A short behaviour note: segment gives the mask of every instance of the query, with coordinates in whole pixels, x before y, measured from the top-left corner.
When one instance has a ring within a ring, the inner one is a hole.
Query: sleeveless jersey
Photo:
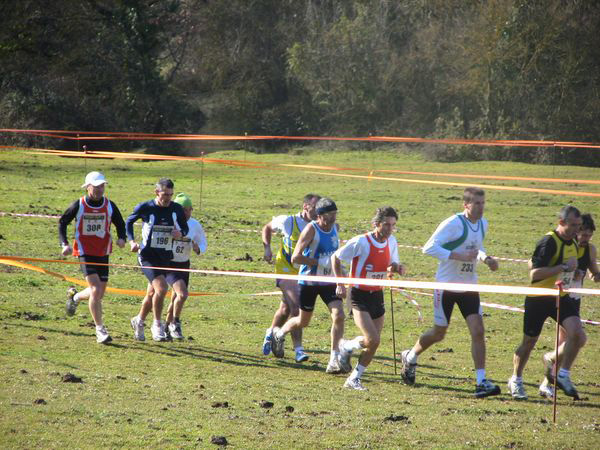
[[[299,216],[289,216],[291,219],[291,233],[288,235],[284,230],[284,235],[282,239],[282,243],[276,256],[275,267],[275,273],[296,275],[300,266],[291,262],[291,258],[293,251],[303,227],[301,229],[297,220]]]
[[[314,258],[318,260],[318,264],[314,266],[301,265],[299,271],[299,275],[310,275],[331,276],[332,272],[331,268],[330,257],[339,248],[339,240],[337,230],[335,224],[329,232],[324,232],[317,224],[315,220],[309,223],[314,228],[315,232],[314,238],[309,245],[303,250],[303,255],[310,258]],[[300,280],[298,284],[307,285],[326,285],[333,283],[316,282]]]
[[[365,233],[365,237],[369,245],[369,252],[366,256],[360,255],[356,256],[352,259],[351,272],[353,278],[380,279],[384,279],[387,273],[387,268],[391,263],[389,243],[387,239],[383,245],[375,240],[371,233]],[[382,290],[383,286],[355,285],[358,289],[372,292]]]
[[[103,202],[101,206],[97,207],[93,207],[87,204],[83,196],[79,201],[79,207],[75,221],[75,238],[73,248],[73,256],[80,256],[86,255],[93,256],[105,256],[110,254],[112,250],[112,241],[110,233],[110,229],[112,213],[112,207],[107,197],[103,197]]]
[[[554,230],[546,234],[547,236],[551,236],[556,244],[556,251],[552,256],[548,265],[550,267],[560,265],[565,263],[572,257],[578,257],[578,246],[575,240],[568,242],[563,241],[556,233]],[[560,278],[562,279],[565,289],[572,287],[571,284],[573,280],[575,272],[563,272],[553,276],[530,283],[531,287],[538,287],[554,289],[555,287],[555,282]]]

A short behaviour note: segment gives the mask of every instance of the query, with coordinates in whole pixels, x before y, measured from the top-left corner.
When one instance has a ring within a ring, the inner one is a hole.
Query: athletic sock
[[[73,296],[73,300],[77,303],[79,303],[80,299],[80,292],[78,292]]]
[[[565,368],[560,368],[558,374],[558,376],[563,378],[565,377],[569,377],[570,375],[570,370],[564,369]]]
[[[330,356],[330,362],[337,361],[337,360],[339,357],[339,351],[335,350],[332,350]]]
[[[511,380],[512,382],[521,383],[523,382],[523,378],[519,376],[512,375],[511,378]]]
[[[476,369],[476,377],[477,381],[476,381],[478,385],[481,384],[486,377],[485,376],[485,369]]]
[[[271,327],[267,329],[265,333],[265,336],[271,336],[273,332],[273,328]]]
[[[357,364],[355,368],[352,372],[350,376],[351,379],[354,379],[361,378],[363,374],[366,369],[366,367],[360,364]]]
[[[294,351],[297,352],[302,351],[304,350],[303,346],[298,346],[294,348]]]
[[[411,349],[407,355],[407,360],[409,364],[417,364],[418,355],[415,353],[413,349]]]
[[[159,320],[153,320],[153,326],[158,327],[161,325],[161,321]]]
[[[104,326],[102,323],[101,325],[97,325],[95,326],[96,330],[101,330]]]

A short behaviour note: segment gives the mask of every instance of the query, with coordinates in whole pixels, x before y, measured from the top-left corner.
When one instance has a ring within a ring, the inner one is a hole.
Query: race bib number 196
[[[152,229],[151,247],[156,248],[167,249],[171,249],[172,242],[172,238],[171,233],[174,227],[170,226],[154,226]]]

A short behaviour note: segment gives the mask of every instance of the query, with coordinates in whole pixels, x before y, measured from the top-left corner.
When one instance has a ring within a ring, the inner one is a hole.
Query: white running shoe
[[[137,315],[136,317],[131,318],[130,322],[134,332],[134,339],[138,341],[145,341],[144,326],[144,321],[140,320]]]
[[[348,377],[345,382],[343,386],[345,388],[357,390],[361,391],[365,391],[368,389],[362,385],[360,378],[354,378]]]
[[[169,323],[168,325],[168,329],[172,338],[177,340],[181,340],[185,338],[184,337],[182,333],[181,325],[181,321],[176,321],[173,323]]]
[[[352,351],[345,350],[344,344],[347,340],[342,339],[339,344],[339,364],[340,368],[343,373],[349,373],[352,369],[351,361]]]
[[[508,381],[508,388],[509,392],[514,399],[519,400],[525,400],[528,398],[522,381],[516,381],[511,378]]]
[[[285,335],[280,337],[278,336],[280,328],[274,326],[272,333],[272,343],[271,350],[274,356],[278,358],[283,358],[285,349]]]
[[[66,310],[66,315],[68,316],[72,316],[75,314],[78,303],[74,298],[75,294],[77,294],[77,290],[74,288],[76,287],[70,286],[67,291]]]
[[[97,343],[104,344],[106,344],[112,341],[112,339],[104,325],[103,324],[99,330],[97,327],[96,331]]]
[[[540,396],[552,399],[554,398],[554,390],[553,386],[550,385],[547,378],[544,378],[543,382],[540,384],[539,388],[539,392]]]
[[[152,337],[154,341],[163,342],[167,340],[167,338],[164,327],[164,323],[161,321],[157,323],[159,324],[154,323],[151,327],[151,329]]]
[[[339,362],[339,357],[329,361],[328,365],[326,369],[326,373],[331,374],[336,374],[341,373],[341,370]]]
[[[401,376],[404,382],[408,385],[414,385],[416,377],[416,371],[417,363],[413,364],[409,363],[407,358],[410,350],[404,350],[401,354],[402,369],[401,370]]]

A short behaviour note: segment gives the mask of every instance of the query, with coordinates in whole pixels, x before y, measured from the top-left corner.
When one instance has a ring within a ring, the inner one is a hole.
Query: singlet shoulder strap
[[[452,251],[464,243],[467,238],[468,234],[468,227],[465,221],[465,219],[460,213],[455,215],[460,219],[463,226],[463,232],[461,236],[457,239],[449,242],[442,245],[442,248]]]

